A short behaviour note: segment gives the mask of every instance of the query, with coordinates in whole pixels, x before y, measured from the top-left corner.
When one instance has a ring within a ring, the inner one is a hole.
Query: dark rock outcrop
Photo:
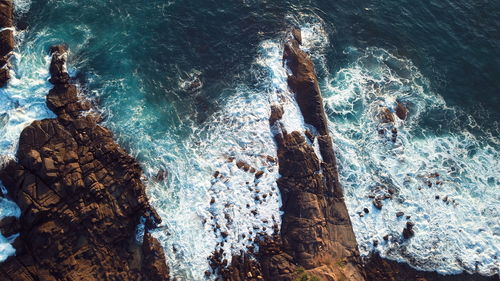
[[[4,87],[10,78],[9,69],[9,58],[14,47],[13,24],[13,0],[0,0],[0,87]]]
[[[69,77],[65,70],[66,48],[60,46],[52,48],[51,81],[54,85],[47,98],[47,104],[59,117],[34,122],[23,130],[20,137],[16,161],[11,161],[0,173],[0,178],[8,190],[12,200],[16,202],[21,210],[19,238],[15,240],[16,255],[0,265],[0,280],[32,281],[39,280],[168,280],[168,271],[163,250],[157,241],[147,231],[160,223],[160,218],[149,204],[145,192],[145,186],[141,181],[142,171],[138,163],[113,140],[111,132],[97,123],[99,117],[83,112],[90,108],[89,104],[79,99],[77,86],[68,83]],[[142,245],[136,238],[136,228],[141,221],[141,217],[145,218],[145,233]]]

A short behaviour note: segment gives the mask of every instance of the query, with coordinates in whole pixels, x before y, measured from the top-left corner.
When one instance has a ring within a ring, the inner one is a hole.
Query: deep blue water
[[[0,141],[0,155],[12,156],[19,131],[32,120],[51,116],[44,106],[44,96],[47,90],[47,50],[52,44],[65,43],[70,47],[69,68],[80,83],[85,94],[95,102],[118,141],[142,162],[148,177],[166,168],[171,174],[168,184],[150,185],[150,196],[174,235],[170,238],[159,232],[175,274],[188,279],[197,279],[204,271],[205,257],[213,248],[213,238],[196,221],[207,215],[207,192],[215,192],[232,203],[238,200],[213,188],[206,180],[216,168],[225,169],[219,158],[239,153],[242,148],[257,147],[264,153],[273,153],[272,139],[262,135],[243,136],[265,124],[269,99],[263,95],[274,89],[279,77],[279,43],[290,26],[299,26],[309,31],[308,37],[313,43],[309,49],[314,58],[330,119],[337,127],[331,130],[337,138],[342,174],[350,200],[348,204],[359,233],[358,239],[365,252],[372,249],[365,245],[383,223],[388,231],[399,226],[398,222],[390,223],[383,212],[373,220],[363,221],[356,215],[358,205],[363,204],[364,188],[387,177],[404,191],[414,187],[413,183],[397,182],[402,177],[442,169],[449,172],[450,187],[436,192],[448,192],[466,201],[477,200],[489,206],[475,209],[472,203],[457,211],[427,204],[427,198],[408,191],[407,202],[393,208],[405,208],[423,222],[443,214],[458,213],[452,221],[460,227],[473,230],[478,227],[471,222],[490,215],[479,225],[487,230],[476,244],[460,244],[469,236],[439,240],[434,248],[451,258],[422,265],[420,259],[437,253],[411,245],[381,249],[387,256],[405,261],[416,260],[413,265],[424,269],[444,272],[473,271],[478,261],[483,274],[494,272],[499,252],[498,200],[500,89],[500,5],[498,1],[411,1],[407,0],[365,1],[265,1],[85,0],[16,0],[19,6],[16,20],[18,45],[15,66],[16,77],[3,98],[0,112],[12,116],[3,129],[4,136]],[[402,130],[402,145],[406,153],[393,159],[405,158],[406,165],[382,162],[363,148],[381,145],[371,143],[369,110],[374,101],[388,102],[396,98],[407,99],[413,117]],[[420,239],[436,239],[447,226],[435,227],[422,223]],[[278,199],[264,208],[277,217]],[[355,164],[353,148],[367,154]],[[471,249],[463,252],[471,259],[456,256],[460,250],[449,245]],[[192,249],[199,239],[207,239],[200,251]],[[373,84],[384,92],[373,99]],[[478,194],[489,195],[488,201]],[[259,140],[256,144],[246,138]]]

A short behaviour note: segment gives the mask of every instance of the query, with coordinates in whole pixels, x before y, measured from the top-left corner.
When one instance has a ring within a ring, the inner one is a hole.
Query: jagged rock
[[[257,171],[255,174],[255,178],[258,179],[263,176],[264,172],[262,171]]]
[[[288,78],[288,84],[291,90],[295,93],[297,103],[298,103],[305,122],[314,126],[320,135],[328,135],[326,116],[323,107],[323,103],[313,63],[306,53],[300,49],[300,42],[294,38],[301,38],[301,36],[295,35],[285,42],[283,57],[284,62],[293,73]],[[294,29],[292,32],[296,34],[300,33],[300,30]]]
[[[375,198],[373,201],[373,205],[378,209],[380,209],[378,210],[382,209],[383,205],[382,200],[379,198]]]
[[[463,273],[456,275],[442,275],[435,272],[419,271],[412,268],[408,265],[403,263],[400,263],[382,258],[377,254],[373,254],[368,260],[365,266],[367,281],[398,281],[402,280],[409,281],[494,281],[499,280],[498,275],[490,277],[487,277],[476,274]]]
[[[144,239],[142,247],[143,258],[142,263],[142,269],[146,276],[146,280],[155,281],[163,281],[169,279],[169,270],[166,264],[165,254],[164,256],[163,250],[159,242],[148,233],[144,234]]]
[[[300,46],[302,43],[302,39],[301,30],[297,28],[293,28],[295,29],[292,29],[291,33],[293,37],[298,43]]]
[[[243,161],[238,161],[236,164],[236,166],[240,169],[246,171],[244,172],[248,172],[250,170],[251,166],[247,163]]]
[[[364,281],[364,274],[360,264],[359,253],[347,209],[343,200],[343,192],[338,180],[336,161],[331,138],[328,132],[327,121],[313,64],[307,54],[300,49],[300,31],[295,29],[284,46],[284,61],[292,73],[288,78],[289,87],[294,93],[305,122],[315,127],[322,161],[318,158],[314,149],[300,132],[288,133],[284,131],[275,135],[278,151],[279,172],[281,176],[277,183],[281,193],[284,213],[282,219],[281,233],[272,237],[266,237],[259,244],[258,259],[266,280],[291,280],[301,278],[301,274],[309,274],[323,280],[336,280],[344,276],[348,280]],[[336,266],[337,260],[345,260],[345,266]]]
[[[168,172],[165,170],[163,169],[159,169],[155,177],[154,178],[155,180],[159,182],[166,181],[168,178]]]
[[[23,130],[20,137],[17,155],[18,162],[11,161],[0,173],[0,178],[21,210],[20,225],[20,236],[16,241],[16,255],[0,265],[0,276],[16,281],[53,280],[168,280],[168,272],[163,251],[156,240],[146,233],[142,247],[136,240],[135,231],[141,217],[146,218],[146,230],[155,227],[161,220],[148,202],[145,192],[145,187],[141,181],[142,171],[138,163],[113,141],[111,132],[97,123],[93,116],[80,114],[88,107],[78,99],[76,85],[67,84],[68,80],[62,79],[65,61],[64,47],[53,48],[53,60],[51,67],[53,88],[47,98],[47,105],[58,115],[57,119],[35,121]]]
[[[49,70],[51,77],[49,80],[49,82],[55,85],[60,84],[67,84],[70,78],[68,74],[65,69],[65,64],[67,52],[67,47],[63,45],[58,45],[51,47],[50,52],[52,56],[51,64],[50,65]]]

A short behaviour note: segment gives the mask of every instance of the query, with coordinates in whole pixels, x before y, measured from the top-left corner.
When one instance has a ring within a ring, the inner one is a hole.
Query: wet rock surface
[[[0,173],[0,178],[8,190],[8,194],[21,210],[20,225],[20,235],[14,243],[17,253],[0,265],[1,280],[167,280],[169,272],[161,245],[147,232],[160,222],[160,218],[149,204],[145,192],[145,186],[141,181],[142,171],[138,163],[113,141],[111,132],[96,123],[100,118],[86,112],[90,104],[79,100],[77,86],[68,83],[69,77],[65,70],[66,47],[58,46],[51,49],[53,57],[50,69],[51,77],[50,82],[55,85],[47,97],[47,105],[57,114],[58,118],[36,121],[24,129],[20,136],[17,162],[11,161]],[[136,230],[141,218],[145,218],[145,233],[142,241],[137,241]]]
[[[10,71],[9,59],[14,47],[13,24],[13,0],[0,0],[0,65],[0,87],[4,87],[7,83],[10,78],[9,69]]]

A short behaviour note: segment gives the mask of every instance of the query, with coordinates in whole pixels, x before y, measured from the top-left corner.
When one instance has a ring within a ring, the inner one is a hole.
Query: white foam
[[[204,280],[204,271],[209,269],[208,258],[217,247],[217,243],[222,241],[221,231],[228,234],[223,247],[228,260],[235,254],[245,251],[258,232],[272,233],[274,225],[280,226],[280,195],[275,181],[279,178],[277,163],[269,162],[269,157],[276,159],[276,148],[273,135],[269,126],[270,106],[274,103],[282,104],[285,112],[282,122],[287,131],[305,131],[305,125],[292,93],[288,89],[286,72],[282,65],[282,43],[278,40],[270,40],[261,43],[257,57],[252,67],[258,85],[240,85],[230,90],[232,94],[217,106],[222,108],[201,125],[192,124],[192,133],[184,140],[168,134],[161,138],[151,138],[151,128],[158,118],[142,110],[146,98],[138,95],[128,101],[128,109],[134,109],[122,120],[120,113],[110,108],[121,108],[114,103],[120,100],[108,100],[104,111],[109,120],[106,125],[115,131],[127,128],[125,134],[118,134],[118,138],[134,135],[140,142],[131,143],[129,150],[142,161],[147,176],[152,179],[160,169],[168,171],[168,182],[148,181],[149,199],[164,221],[160,228],[154,231],[153,235],[158,238],[164,247],[172,274],[179,280]],[[264,173],[261,178],[256,179],[254,173],[245,172],[236,166],[239,160]],[[193,79],[184,79],[179,84],[180,88],[186,89],[186,82]],[[199,72],[193,71],[194,75],[187,75],[191,78],[201,76]],[[220,175],[214,178],[215,171]],[[216,200],[210,205],[211,198]],[[219,229],[213,230],[218,223]]]
[[[201,128],[197,129],[185,143],[182,148],[185,152],[178,161],[167,163],[171,188],[159,183],[150,183],[149,188],[151,201],[162,217],[165,230],[156,231],[155,235],[163,243],[175,276],[181,280],[202,280],[204,271],[208,269],[207,257],[212,253],[220,239],[220,231],[229,233],[224,246],[229,261],[231,254],[237,254],[252,242],[247,239],[255,236],[257,231],[252,227],[267,228],[266,232],[271,234],[273,222],[279,223],[279,215],[273,221],[273,215],[278,214],[279,198],[276,189],[277,168],[266,160],[266,156],[276,157],[276,151],[268,124],[269,104],[265,93],[256,93],[242,87],[233,98],[227,99],[227,105]],[[258,170],[264,171],[264,175],[256,181],[254,174],[239,169],[236,165],[236,161],[243,161]],[[257,188],[261,194],[273,194],[260,203],[256,203]],[[216,179],[212,176],[217,170],[222,177]],[[220,225],[220,230],[213,231],[216,224]],[[258,215],[254,216],[251,210],[258,210]],[[215,203],[209,204],[213,196]],[[236,159],[229,163],[228,158]],[[226,216],[230,218],[231,222],[227,220]]]
[[[382,49],[374,48],[359,50],[353,48],[346,51],[354,60],[352,64],[341,70],[332,78],[328,78],[324,87],[325,103],[333,121],[330,127],[334,136],[339,158],[341,181],[346,192],[348,206],[361,252],[365,255],[374,250],[373,239],[381,242],[377,249],[383,256],[407,263],[419,269],[434,270],[443,273],[457,273],[464,270],[489,275],[498,273],[499,239],[499,193],[500,155],[495,147],[469,133],[464,123],[463,129],[440,135],[420,129],[427,112],[453,112],[457,109],[447,107],[442,97],[430,91],[428,82],[409,60],[397,57]],[[378,134],[378,129],[388,126],[379,124],[375,117],[380,106],[387,106],[394,111],[396,99],[409,104],[410,114],[406,121],[397,120],[395,126],[398,130],[397,143],[392,143],[389,138]],[[393,200],[384,200],[382,211],[374,208],[368,196],[377,185],[394,188],[396,195]],[[395,212],[402,211],[416,224],[414,237],[405,242],[399,239],[406,222],[405,217],[397,218]],[[386,244],[382,238],[388,233],[397,240]],[[370,213],[360,217],[364,207],[370,208]],[[449,125],[457,120],[441,120]],[[446,195],[451,202],[447,204],[442,200]],[[439,177],[432,177],[437,172]],[[437,201],[435,195],[441,196]]]
[[[30,9],[32,1],[30,0],[14,0],[14,9],[15,13],[19,14],[23,14],[27,13]]]
[[[282,54],[282,44],[277,40],[268,40],[261,43],[259,55],[256,60],[256,64],[260,66],[270,79],[266,80],[267,86],[265,86],[269,99],[272,104],[280,104],[283,108],[284,113],[281,122],[287,132],[297,131],[304,132],[305,128],[305,124],[299,108],[295,100],[294,94],[289,91],[287,81],[287,70],[283,67]]]
[[[232,94],[219,105],[221,109],[201,125],[192,124],[192,133],[183,140],[168,134],[161,138],[151,137],[152,127],[158,117],[141,110],[144,106],[145,98],[138,95],[128,102],[128,108],[135,108],[123,119],[115,112],[109,110],[117,106],[107,102],[105,111],[109,121],[105,125],[116,131],[127,127],[125,134],[118,134],[118,138],[132,135],[140,142],[129,143],[131,154],[142,160],[146,175],[152,179],[160,169],[168,171],[168,181],[160,182],[151,179],[147,182],[150,201],[162,218],[162,226],[152,234],[163,244],[172,273],[178,280],[204,280],[204,272],[209,269],[207,258],[213,253],[221,239],[221,231],[228,234],[224,243],[225,256],[229,261],[232,254],[238,254],[252,244],[250,240],[256,236],[258,232],[272,233],[274,224],[280,225],[280,200],[276,182],[278,175],[278,165],[270,161],[268,156],[276,159],[276,148],[269,124],[270,106],[280,89],[286,90],[286,79],[276,76],[281,75],[281,53],[277,42],[263,42],[259,57],[255,63],[256,73],[262,81],[262,85],[240,85],[232,89]],[[264,173],[259,179],[255,179],[255,174],[241,170],[235,165],[239,161],[243,161],[255,169]],[[290,123],[292,127],[301,122],[297,120]],[[219,172],[219,178],[214,178],[214,172]],[[215,203],[210,204],[211,198],[215,198]],[[219,224],[219,229],[215,229],[215,224]],[[227,161],[234,158],[232,162]]]

